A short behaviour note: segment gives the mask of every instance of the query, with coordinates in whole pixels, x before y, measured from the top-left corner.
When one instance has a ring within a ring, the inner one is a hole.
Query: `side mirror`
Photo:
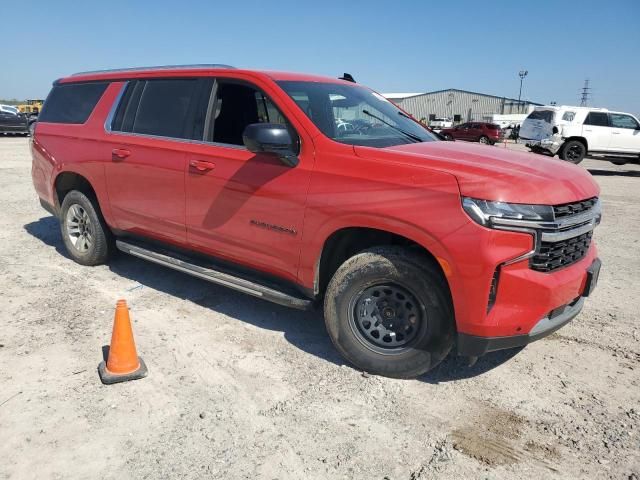
[[[299,160],[293,148],[293,141],[287,128],[281,124],[263,123],[254,123],[247,126],[243,133],[243,142],[249,151],[256,153],[272,153],[277,155],[285,165],[292,167],[298,166]]]

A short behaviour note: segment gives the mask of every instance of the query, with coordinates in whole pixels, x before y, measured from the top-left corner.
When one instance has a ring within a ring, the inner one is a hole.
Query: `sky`
[[[282,70],[336,76],[348,71],[360,82],[380,92],[421,92],[453,88],[518,98],[519,70],[527,70],[522,97],[538,103],[579,104],[579,95],[585,79],[589,77],[592,90],[591,105],[640,114],[640,0],[580,1],[439,1],[303,1],[223,1],[113,0],[101,2],[30,0],[3,4],[0,8],[4,44],[0,76],[0,98],[45,98],[54,80],[77,71],[151,65],[207,63],[224,63],[243,68]]]

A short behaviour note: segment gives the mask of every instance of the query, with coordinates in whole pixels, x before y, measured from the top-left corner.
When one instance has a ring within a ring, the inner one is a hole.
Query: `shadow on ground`
[[[636,177],[640,177],[640,171],[636,170],[613,170],[591,169],[587,169],[591,174],[595,176],[615,176]]]
[[[145,288],[150,288],[194,303],[203,307],[264,329],[283,332],[286,340],[297,348],[337,365],[341,365],[345,363],[333,346],[326,332],[320,310],[302,311],[291,309],[249,296],[131,256],[119,253],[110,261],[109,268],[112,272],[136,283],[129,291]],[[464,359],[452,353],[437,367],[426,375],[421,376],[418,380],[433,384],[466,379],[480,375],[504,363],[517,354],[521,350],[510,350],[501,352],[495,352],[480,358],[473,367],[467,367]],[[61,238],[58,220],[49,215],[24,226],[26,232],[51,247],[70,261]]]

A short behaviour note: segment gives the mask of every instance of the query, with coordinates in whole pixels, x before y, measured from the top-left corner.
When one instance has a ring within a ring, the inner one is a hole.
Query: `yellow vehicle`
[[[41,111],[44,100],[38,99],[27,99],[25,104],[16,105],[18,109],[21,113],[30,114],[37,114]]]

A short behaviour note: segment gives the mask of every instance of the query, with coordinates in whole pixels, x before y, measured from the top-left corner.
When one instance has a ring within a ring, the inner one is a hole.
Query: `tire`
[[[483,135],[483,136],[480,137],[478,141],[482,144],[488,144],[490,143],[488,137],[487,137]]]
[[[370,373],[397,378],[413,378],[426,372],[441,362],[452,348],[455,334],[453,310],[447,285],[439,269],[419,254],[397,247],[376,247],[364,251],[352,257],[339,267],[328,285],[324,303],[325,321],[328,333],[333,343],[342,356],[357,368]]]
[[[100,212],[96,199],[76,190],[72,190],[65,196],[61,206],[60,223],[63,242],[71,258],[81,265],[92,266],[103,264],[107,262],[113,249],[113,237]]]
[[[562,148],[560,152],[559,157],[563,160],[576,164],[580,163],[584,158],[587,152],[586,148],[582,142],[576,140],[572,140],[565,143]]]
[[[452,135],[448,134],[444,134],[443,136],[445,141],[452,141],[454,140]]]

